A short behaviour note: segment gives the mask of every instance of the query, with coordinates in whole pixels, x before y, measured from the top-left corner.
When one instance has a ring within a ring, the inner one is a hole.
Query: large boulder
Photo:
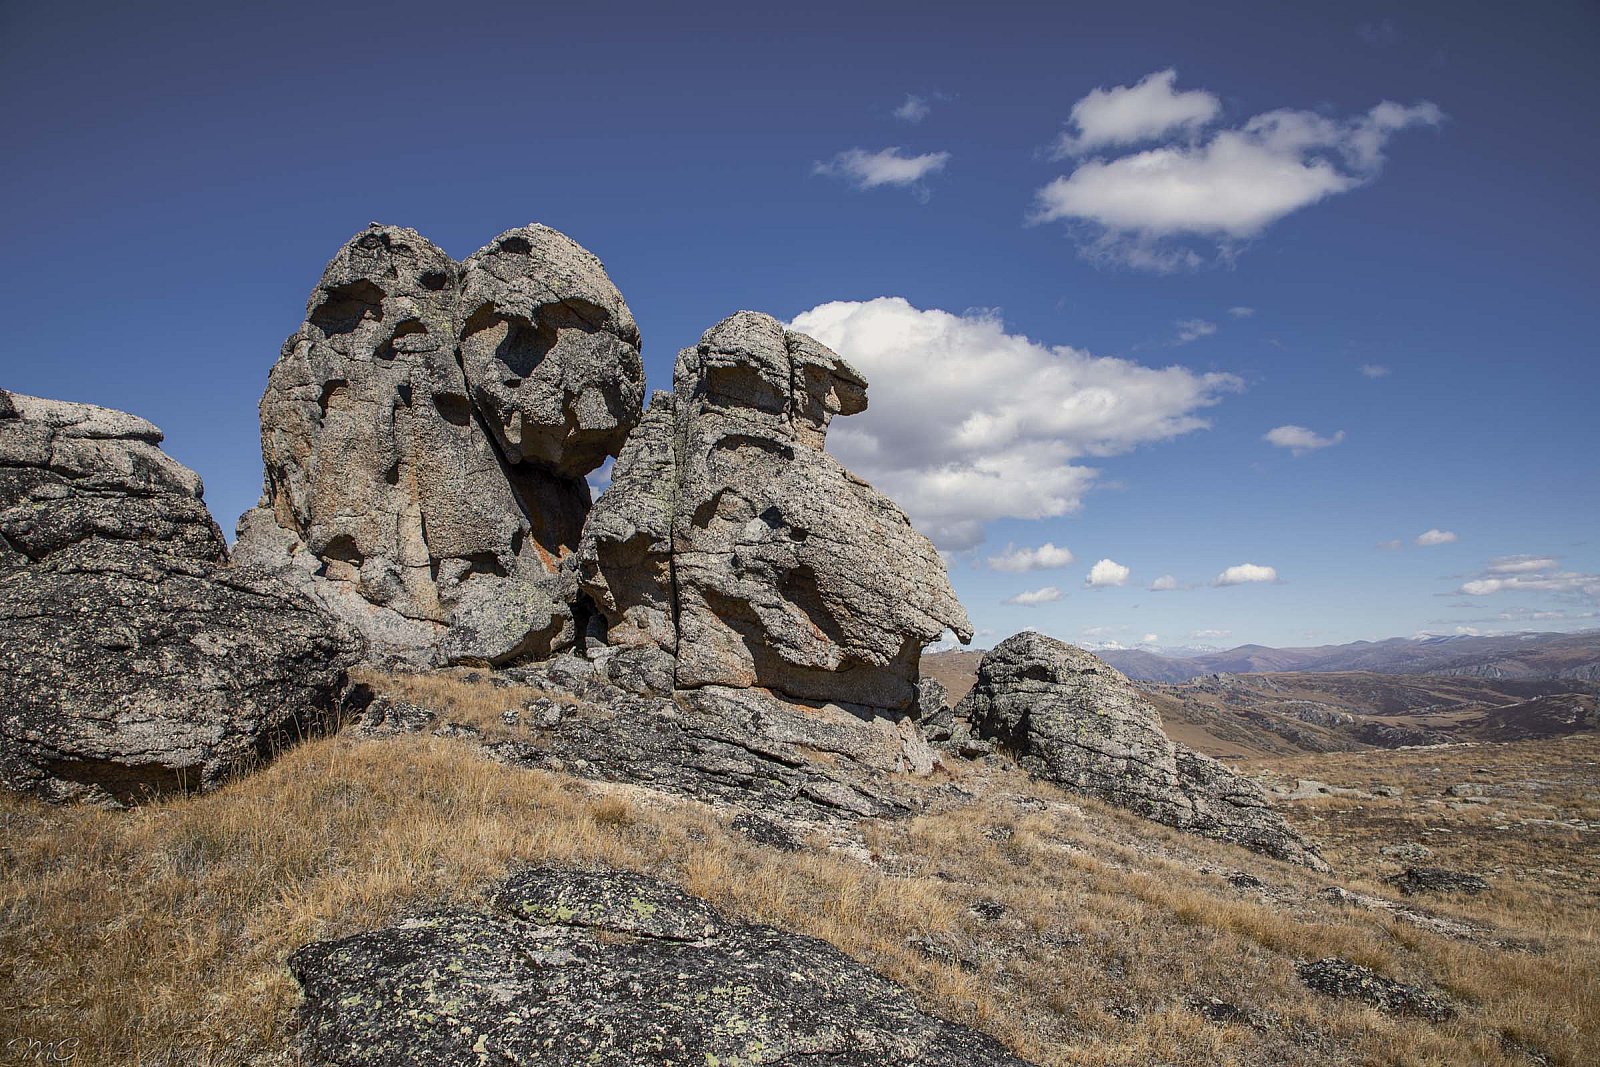
[[[861,375],[828,349],[766,315],[742,311],[721,322],[677,358],[672,393],[658,393],[613,468],[612,483],[588,519],[579,553],[583,588],[605,621],[610,645],[655,647],[673,656],[676,687],[764,687],[794,699],[844,702],[900,713],[915,709],[920,650],[947,630],[969,640],[972,629],[936,551],[889,499],[856,477],[823,450],[830,419],[866,408],[866,384]]]
[[[537,224],[507,231],[460,265],[414,230],[374,224],[348,242],[327,266],[299,330],[285,343],[261,403],[265,487],[261,506],[240,520],[237,556],[285,575],[367,636],[375,660],[498,664],[547,655],[574,643],[575,571],[560,562],[576,548],[591,498],[584,476],[617,451],[639,417],[644,392],[638,330],[624,302],[597,259],[563,234]]]
[[[168,792],[208,788],[236,768],[322,727],[336,714],[349,667],[360,653],[358,639],[287,585],[269,576],[226,567],[226,543],[204,507],[199,477],[159,451],[160,432],[140,418],[101,408],[0,393],[0,782],[48,799],[127,803]]]
[[[1012,636],[983,656],[974,688],[956,709],[956,717],[967,719],[976,735],[1008,746],[1033,773],[1178,829],[1234,843],[1274,857],[1324,870],[1327,864],[1272,809],[1263,789],[1214,760],[1177,744],[1163,734],[1158,713],[1125,676],[1089,652],[1033,631]]]
[[[900,1063],[942,1067],[1026,1067],[991,1037],[920,1011],[905,990],[815,938],[732,921],[670,884],[623,872],[536,867],[517,872],[495,895],[489,910],[452,909],[422,915],[385,929],[306,946],[290,957],[290,969],[303,987],[302,1052],[307,1064],[355,1067],[475,1067],[488,1063],[592,1063],[626,1067],[706,1067],[709,1063],[809,1067]]]

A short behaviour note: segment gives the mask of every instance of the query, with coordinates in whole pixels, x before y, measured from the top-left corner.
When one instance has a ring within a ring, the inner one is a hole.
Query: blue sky
[[[165,428],[169,452],[203,474],[211,507],[226,529],[260,491],[255,402],[325,260],[368,220],[414,226],[460,257],[507,227],[537,220],[564,230],[602,257],[640,322],[651,385],[666,385],[674,352],[728,312],[751,307],[811,325],[870,375],[872,410],[836,424],[834,451],[901,500],[951,555],[953,580],[987,642],[1028,626],[1087,643],[1300,644],[1470,629],[1574,629],[1600,625],[1597,329],[1600,16],[1593,4],[989,4],[694,5],[274,4],[249,13],[214,4],[0,4],[0,213],[5,237],[3,386],[133,410]],[[1277,580],[1216,583],[1242,564],[1271,569]]]

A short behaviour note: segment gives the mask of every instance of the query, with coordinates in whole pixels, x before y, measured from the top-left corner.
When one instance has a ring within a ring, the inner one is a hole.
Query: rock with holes
[[[538,867],[515,874],[486,910],[449,909],[415,917],[388,928],[306,946],[292,955],[288,965],[305,992],[299,1017],[305,1063],[354,1067],[474,1067],[489,1063],[611,1064],[620,1067],[705,1067],[709,1064],[819,1065],[920,1064],[929,1067],[1025,1067],[992,1037],[919,1011],[908,992],[816,938],[731,921],[675,886],[631,873]]]
[[[594,256],[555,230],[534,225],[505,232],[461,265],[413,230],[374,224],[347,243],[328,265],[308,304],[306,321],[284,346],[261,403],[265,488],[261,506],[239,522],[239,555],[288,576],[367,637],[374,660],[495,664],[547,655],[574,642],[573,577],[560,563],[576,547],[591,498],[584,476],[616,451],[639,418],[643,387],[638,331],[621,297]]]
[[[617,646],[653,645],[674,655],[676,687],[766,687],[794,699],[846,702],[901,714],[915,712],[920,649],[948,629],[969,640],[972,630],[935,550],[890,500],[850,473],[822,449],[830,419],[866,408],[866,382],[836,354],[766,315],[742,311],[707,331],[698,346],[679,353],[671,394],[658,393],[616,462],[611,486],[590,517],[579,553],[584,587],[608,625],[607,642]]]
[[[974,688],[954,713],[970,721],[975,734],[1010,747],[1033,773],[1178,829],[1234,843],[1274,857],[1326,871],[1326,865],[1313,848],[1275,813],[1261,787],[1216,761],[1172,742],[1162,730],[1158,713],[1126,677],[1099,658],[1079,648],[1033,631],[1012,636],[983,656]]]
[[[0,393],[0,782],[50,800],[78,799],[124,804],[171,792],[208,788],[239,767],[324,726],[334,713],[360,646],[357,638],[282,581],[227,565],[224,541],[204,506],[199,478],[160,451],[161,433],[143,419],[106,409]]]

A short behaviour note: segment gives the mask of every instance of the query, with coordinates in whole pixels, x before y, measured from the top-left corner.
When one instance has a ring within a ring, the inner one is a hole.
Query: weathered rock
[[[1174,743],[1162,731],[1158,713],[1122,674],[1088,652],[1036,632],[1017,633],[983,656],[975,685],[955,714],[970,721],[977,735],[1007,745],[1032,772],[1178,829],[1234,843],[1271,856],[1323,870],[1327,864],[1271,808],[1263,789],[1214,760]]]
[[[515,876],[495,899],[495,911],[446,910],[414,918],[390,928],[304,947],[290,958],[290,967],[304,989],[302,1051],[308,1063],[346,1067],[477,1067],[485,1063],[602,1063],[619,1067],[703,1067],[710,1063],[854,1067],[884,1063],[913,1063],[937,1067],[1021,1067],[1022,1063],[990,1037],[918,1011],[908,993],[818,939],[730,921],[675,887],[635,875],[536,868]]]
[[[261,506],[240,520],[238,556],[286,575],[369,638],[374,659],[417,663],[501,663],[551,654],[576,641],[574,575],[559,563],[576,546],[591,497],[583,476],[618,449],[638,419],[644,385],[637,326],[598,261],[566,236],[538,225],[507,231],[460,266],[416,231],[374,224],[347,243],[327,266],[300,329],[286,342],[261,403],[265,488]]]
[[[347,667],[358,657],[359,641],[288,586],[264,575],[225,567],[225,546],[203,503],[199,478],[159,451],[160,432],[143,420],[106,409],[0,394],[0,543],[12,551],[0,557],[0,782],[48,799],[128,803],[169,792],[208,788],[236,768],[323,727],[337,712]]]
[[[917,682],[917,718],[925,737],[931,742],[949,741],[952,737],[954,728],[953,710],[949,704],[947,691],[941,682],[930,677],[924,677]]]
[[[527,739],[490,744],[487,749],[495,757],[511,764],[561,771],[596,780],[644,785],[769,816],[814,820],[905,816],[919,803],[918,791],[901,786],[899,775],[926,775],[933,767],[933,753],[908,716],[893,719],[863,707],[826,703],[794,704],[760,690],[709,686],[664,697],[625,691],[608,680],[606,659],[591,663],[573,656],[560,656],[543,663],[510,669],[497,676],[503,682],[528,685],[550,695],[572,698],[571,714],[529,717]]]
[[[743,311],[716,325],[677,358],[672,394],[658,394],[616,463],[611,486],[595,505],[579,550],[584,587],[608,625],[609,644],[653,645],[673,655],[677,688],[762,686],[798,699],[842,701],[899,712],[915,708],[919,651],[948,629],[969,640],[972,631],[936,552],[892,502],[849,473],[822,449],[831,417],[865,409],[865,380],[834,353],[769,316]]]
[[[1335,957],[1329,957],[1317,961],[1297,964],[1297,975],[1309,989],[1340,999],[1356,999],[1389,1014],[1419,1016],[1439,1023],[1453,1017],[1455,1009],[1448,1001],[1420,987],[1384,977],[1366,967]]]
[[[1477,875],[1434,867],[1409,867],[1386,880],[1408,895],[1427,892],[1440,893],[1456,892],[1474,895],[1486,892],[1490,888],[1488,882]]]

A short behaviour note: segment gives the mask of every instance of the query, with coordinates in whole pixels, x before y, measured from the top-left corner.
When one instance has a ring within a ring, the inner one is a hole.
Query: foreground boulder
[[[544,657],[572,645],[580,635],[570,607],[577,598],[576,568],[561,562],[576,548],[591,499],[584,476],[617,451],[639,417],[644,392],[638,330],[623,299],[596,258],[558,231],[534,224],[505,232],[461,265],[414,230],[375,224],[350,240],[327,266],[300,328],[285,344],[261,403],[265,488],[261,506],[240,520],[238,558],[274,568],[365,634],[374,660],[429,665],[452,663],[496,664]]]
[[[263,575],[227,569],[225,542],[203,505],[200,478],[160,451],[161,432],[140,418],[97,407],[37,399],[0,391],[0,782],[48,799],[128,803],[165,793],[210,787],[234,769],[322,726],[333,714],[360,646],[355,637],[285,584]]]
[[[742,311],[718,324],[677,358],[672,393],[657,393],[614,467],[612,483],[588,519],[579,553],[582,587],[606,623],[608,644],[652,648],[670,660],[674,687],[764,687],[794,699],[845,702],[902,714],[915,711],[920,650],[949,629],[966,641],[972,630],[936,551],[891,501],[857,478],[823,450],[830,420],[866,408],[866,383],[860,374],[822,345],[763,314]]]
[[[935,1067],[1023,1067],[993,1038],[919,1012],[907,992],[815,938],[729,921],[704,903],[663,882],[624,872],[534,868],[516,874],[496,893],[491,912],[453,909],[420,916],[390,928],[301,948],[289,962],[304,991],[302,1050],[307,1063],[345,1067],[475,1067],[487,1063],[593,1063],[624,1067],[705,1067],[709,1064],[836,1065],[911,1063]]]
[[[1162,731],[1158,713],[1120,672],[1086,651],[1036,632],[1017,633],[983,656],[975,686],[956,711],[978,736],[1009,746],[1033,773],[1178,829],[1234,843],[1274,857],[1324,870],[1327,864],[1271,808],[1263,789],[1217,762],[1173,742]]]

